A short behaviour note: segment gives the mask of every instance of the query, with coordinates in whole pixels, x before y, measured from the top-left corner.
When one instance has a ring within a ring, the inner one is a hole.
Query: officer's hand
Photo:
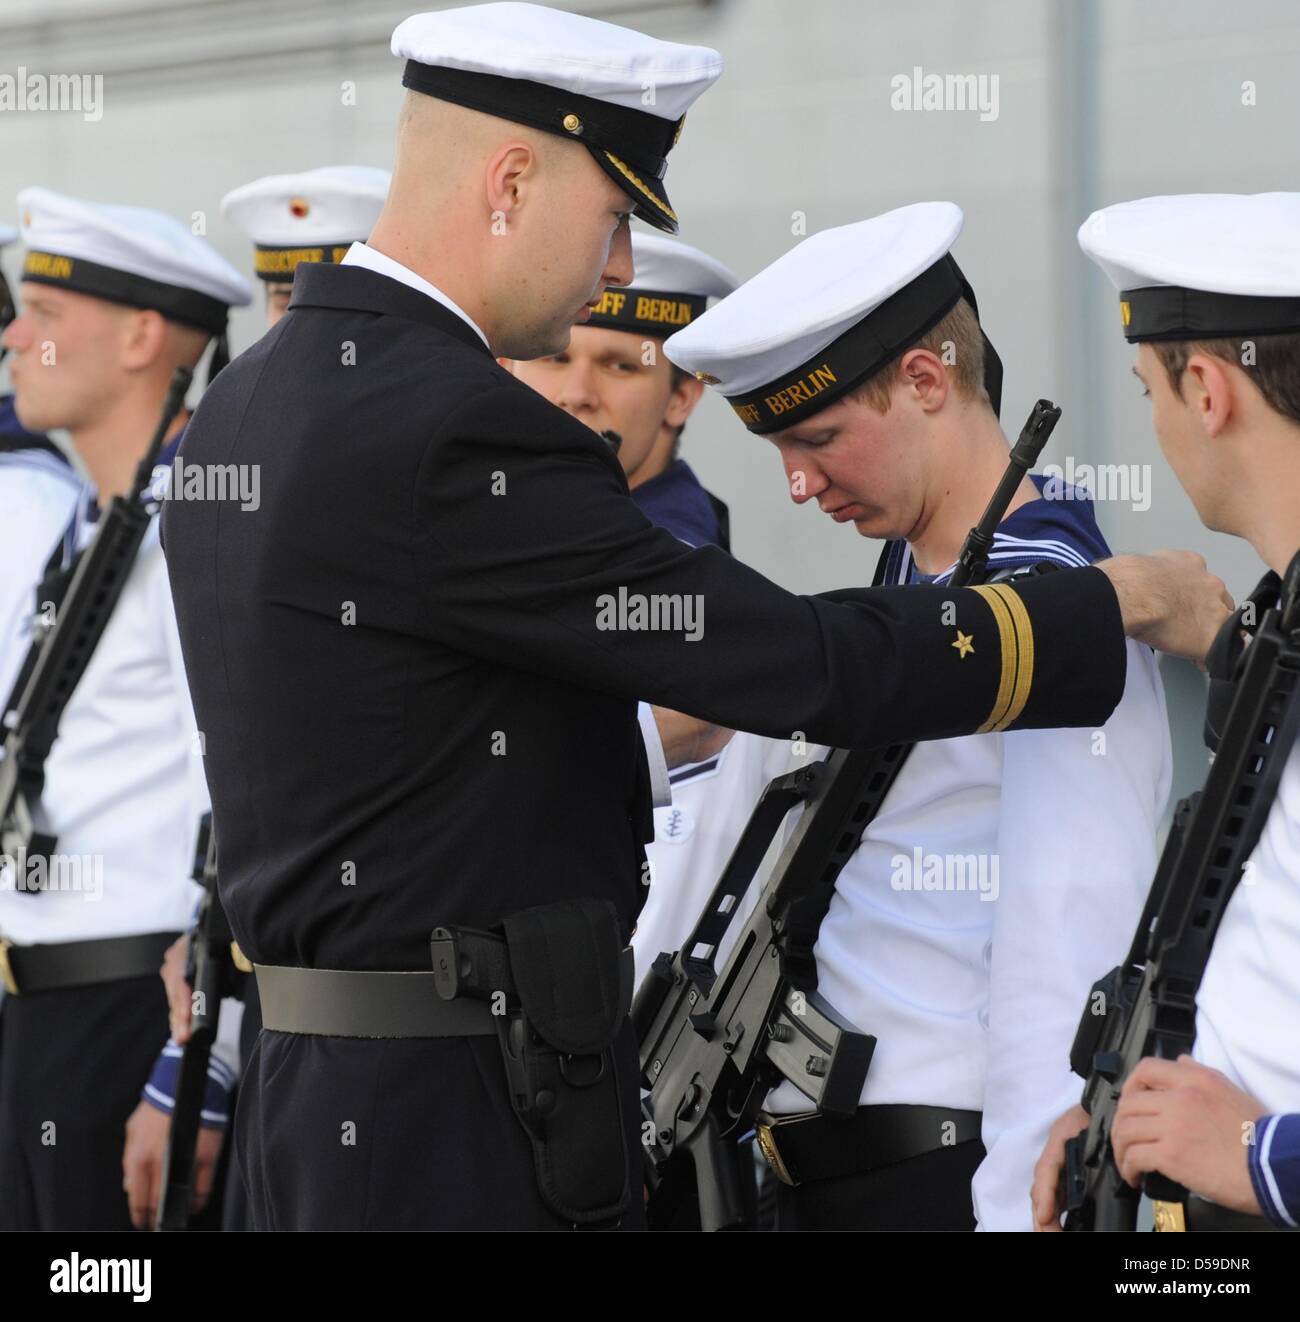
[[[1141,1060],[1124,1085],[1115,1114],[1111,1138],[1118,1170],[1129,1184],[1137,1186],[1144,1173],[1156,1171],[1213,1202],[1236,1211],[1257,1215],[1261,1213],[1248,1171],[1248,1146],[1254,1141],[1255,1125],[1268,1109],[1231,1083],[1223,1074],[1184,1055],[1174,1062],[1152,1058]]]
[[[182,1046],[189,1040],[192,1010],[192,990],[185,976],[187,936],[181,935],[166,951],[160,974],[164,982],[169,1006],[170,1031],[173,1039]]]
[[[1223,580],[1209,571],[1203,558],[1194,551],[1158,551],[1151,555],[1118,555],[1097,564],[1114,586],[1126,635],[1172,656],[1185,657],[1200,664],[1234,605]]]
[[[1117,594],[1126,634],[1164,652],[1202,663],[1211,643],[1235,606],[1222,580],[1209,571],[1203,558],[1196,553],[1178,550],[1164,550],[1148,555],[1120,555],[1096,565],[1109,576]]]
[[[1068,1140],[1087,1128],[1091,1118],[1081,1105],[1076,1105],[1058,1118],[1051,1128],[1046,1145],[1034,1169],[1031,1200],[1035,1231],[1061,1231],[1060,1216],[1065,1211],[1064,1194],[1065,1145]]]
[[[171,1116],[142,1100],[127,1122],[123,1162],[123,1187],[127,1194],[132,1222],[138,1229],[151,1229],[156,1220],[161,1193],[163,1159],[170,1130]],[[201,1127],[199,1133],[195,1156],[194,1191],[191,1201],[191,1215],[201,1211],[209,1199],[225,1131]]]

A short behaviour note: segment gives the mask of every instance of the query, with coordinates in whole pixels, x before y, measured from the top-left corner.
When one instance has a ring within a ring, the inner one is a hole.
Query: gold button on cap
[[[582,122],[576,114],[570,113],[566,114],[562,122],[565,130],[573,133],[581,130]]]

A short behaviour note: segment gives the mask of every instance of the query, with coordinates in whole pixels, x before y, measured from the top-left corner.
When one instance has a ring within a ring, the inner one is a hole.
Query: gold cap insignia
[[[299,197],[290,200],[289,205],[289,209],[292,215],[297,218],[304,218],[310,213],[310,206],[307,200]]]
[[[1131,320],[1131,306],[1129,302],[1125,300],[1121,300],[1120,307],[1122,323],[1124,327],[1128,327]]]
[[[577,133],[581,131],[582,127],[582,122],[576,114],[569,113],[564,116],[562,123],[565,130],[571,133]]]

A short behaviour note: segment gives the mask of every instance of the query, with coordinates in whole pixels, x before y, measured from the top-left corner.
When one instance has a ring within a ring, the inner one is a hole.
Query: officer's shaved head
[[[602,172],[583,145],[411,90],[400,117],[393,179],[388,201],[370,237],[370,245],[432,281],[478,323],[499,355],[526,359],[562,350],[584,305],[598,298],[605,285],[630,281],[633,272],[626,218],[633,207],[627,195]]]

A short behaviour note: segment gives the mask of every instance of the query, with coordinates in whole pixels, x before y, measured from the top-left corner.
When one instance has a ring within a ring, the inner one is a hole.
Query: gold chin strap
[[[1184,1205],[1182,1203],[1162,1201],[1153,1201],[1154,1223],[1154,1230],[1158,1232],[1186,1232]]]

